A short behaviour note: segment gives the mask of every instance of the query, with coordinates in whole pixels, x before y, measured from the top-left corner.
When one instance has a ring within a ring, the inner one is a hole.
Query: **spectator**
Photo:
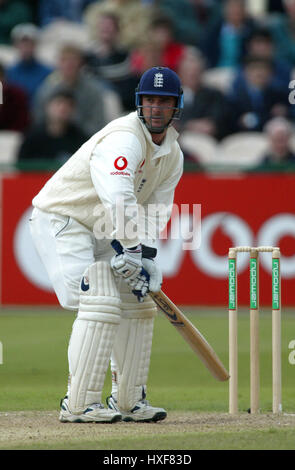
[[[263,165],[268,165],[272,166],[286,164],[292,164],[295,170],[295,153],[291,146],[291,139],[293,132],[293,127],[291,123],[287,120],[283,118],[274,118],[267,123],[264,129],[264,131],[268,139],[269,145],[269,150],[266,154],[262,162]]]
[[[168,67],[176,72],[185,50],[185,46],[175,41],[174,36],[174,26],[172,20],[166,16],[162,15],[160,16],[156,16],[151,22],[148,32],[145,45],[143,47],[136,50],[131,54],[131,67],[134,73],[135,73],[139,76],[151,66],[155,66],[155,63],[160,66]],[[150,55],[145,53],[154,50],[154,59],[157,58],[157,61],[150,65],[149,61]]]
[[[181,121],[181,125],[177,128],[181,132],[185,130],[194,132],[207,134],[218,139],[222,138],[230,132],[227,115],[229,111],[229,107],[224,95],[218,90],[208,87],[203,81],[203,74],[205,67],[204,59],[196,49],[188,47],[187,51],[180,64],[178,71],[183,87],[184,97],[184,108]]]
[[[30,9],[26,4],[26,3],[20,0],[0,0],[0,44],[11,44],[11,31],[17,24],[32,21],[32,13]]]
[[[146,36],[151,17],[156,8],[152,5],[144,4],[139,0],[102,0],[104,1],[95,2],[86,9],[84,17],[84,21],[88,25],[91,36],[96,40],[97,36],[97,19],[100,15],[113,14],[117,16],[119,28],[118,35],[118,42],[122,48],[129,50],[138,47],[138,43]]]
[[[74,120],[77,125],[81,127],[86,134],[90,136],[102,128],[110,121],[120,116],[122,112],[121,102],[119,96],[113,91],[107,88],[101,80],[92,78],[83,71],[83,53],[78,47],[70,45],[64,45],[60,51],[56,70],[47,78],[40,88],[34,101],[33,114],[35,122],[40,123],[44,119],[45,109],[45,104],[49,96],[57,89],[61,87],[65,87],[73,93],[76,103]]]
[[[291,75],[292,69],[288,63],[281,59],[279,55],[276,53],[275,46],[270,30],[266,28],[261,27],[253,31],[246,44],[246,49],[247,55],[252,56],[260,57],[270,59],[273,63],[273,67],[272,84],[279,89],[287,89],[289,85],[291,79]]]
[[[245,55],[245,44],[252,32],[257,27],[257,23],[247,13],[245,5],[245,0],[224,0],[223,17],[212,31],[207,37],[204,46],[204,52],[210,67],[236,67],[241,64],[242,60]]]
[[[78,23],[82,22],[83,18],[84,9],[96,0],[40,0],[39,5],[39,18],[40,26],[42,27],[47,25],[54,21],[62,19]]]
[[[198,48],[202,49],[205,38],[208,34],[216,25],[220,20],[221,16],[221,9],[219,0],[159,0],[157,4],[160,8],[162,10],[171,17],[175,24],[175,37],[177,41],[185,44],[197,46]]]
[[[51,96],[46,104],[46,113],[45,122],[32,128],[25,137],[24,141],[19,151],[18,160],[21,161],[36,160],[36,161],[45,159],[62,164],[87,140],[87,137],[80,128],[73,124],[73,118],[75,107],[75,103],[73,94],[66,90],[59,89]]]
[[[133,74],[137,77],[141,76],[141,71],[143,72],[153,67],[157,64],[157,66],[161,66],[162,62],[162,54],[160,49],[156,45],[154,41],[150,40],[147,40],[142,44],[130,54],[130,67]]]
[[[273,36],[277,49],[278,56],[283,60],[287,61],[293,68],[295,65],[295,40],[294,35],[295,13],[295,0],[283,0],[283,4],[285,9],[285,14],[277,15],[271,23],[271,28]]]
[[[269,59],[258,57],[247,57],[243,70],[244,78],[240,83],[230,90],[229,97],[232,109],[232,120],[233,132],[244,131],[261,131],[266,122],[272,118],[278,116],[289,117],[291,108],[288,99],[287,93],[279,90],[272,85],[272,63]]]
[[[36,48],[38,40],[39,32],[38,28],[32,24],[29,23],[25,24],[19,24],[11,31],[12,39],[19,53],[19,60],[7,69],[7,80],[23,88],[26,92],[28,96],[30,105],[31,107],[34,96],[44,79],[51,73],[52,69],[38,60],[36,57]]]
[[[5,70],[2,64],[0,64],[0,82],[2,85],[3,102],[0,106],[0,130],[7,130],[23,132],[27,129],[30,122],[30,116],[27,97],[24,91],[20,88],[7,82],[5,78]]]
[[[123,107],[125,111],[130,111],[134,109],[134,90],[137,85],[137,78],[131,71],[129,54],[128,50],[121,47],[119,40],[120,35],[119,22],[117,15],[110,13],[107,13],[98,15],[97,22],[96,37],[97,39],[90,51],[85,55],[86,68],[92,75],[109,83],[121,98]]]

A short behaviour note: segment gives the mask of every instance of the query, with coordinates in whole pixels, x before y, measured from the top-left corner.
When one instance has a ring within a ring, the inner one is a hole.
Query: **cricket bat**
[[[229,374],[214,350],[200,332],[187,318],[173,302],[168,298],[164,292],[160,290],[158,293],[149,292],[150,296],[165,315],[173,326],[175,326],[177,330],[185,340],[215,378],[220,381],[225,381],[229,379]]]
[[[170,299],[166,295],[161,289],[159,292],[149,292],[149,294],[161,311],[163,312],[170,322],[177,330],[197,355],[213,376],[215,378],[220,381],[225,381],[229,379],[229,374],[214,350],[200,332],[186,317]],[[111,244],[118,254],[122,253],[122,247],[118,241],[114,240]],[[148,273],[144,273],[148,278]]]

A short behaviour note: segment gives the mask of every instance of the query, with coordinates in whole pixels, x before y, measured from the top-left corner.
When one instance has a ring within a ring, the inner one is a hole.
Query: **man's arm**
[[[136,218],[132,217],[132,213],[136,214],[137,204],[137,200],[134,191],[134,175],[137,168],[142,159],[142,148],[140,143],[136,136],[131,133],[124,131],[115,132],[106,137],[95,149],[91,158],[90,165],[91,178],[97,193],[104,207],[108,209],[112,218],[113,226],[112,238],[118,239],[124,248],[129,248],[138,245],[140,241],[137,236],[137,232],[136,228],[137,222]],[[130,233],[126,234],[124,229],[128,223]],[[127,215],[125,209],[128,206],[128,213]],[[134,225],[134,230],[130,229]]]
[[[143,243],[149,246],[155,246],[156,239],[158,239],[160,234],[165,228],[171,216],[173,205],[175,189],[183,173],[183,153],[180,151],[178,160],[174,167],[167,173],[166,177],[156,189],[150,197],[144,204],[144,218],[141,222],[141,231],[140,236],[142,243]]]

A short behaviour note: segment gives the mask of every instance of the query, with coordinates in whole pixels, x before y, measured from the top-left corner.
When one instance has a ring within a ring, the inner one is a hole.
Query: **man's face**
[[[97,24],[97,37],[99,41],[99,42],[106,43],[112,43],[117,40],[118,35],[119,31],[114,19],[111,17],[107,15],[103,15],[98,19]]]
[[[180,77],[183,87],[187,87],[192,90],[197,90],[201,84],[203,77],[203,69],[202,65],[200,61],[194,57],[187,54],[187,56],[181,61],[178,73]]]
[[[47,115],[49,120],[57,122],[66,122],[70,121],[73,115],[74,109],[74,103],[69,99],[59,96],[54,98],[48,103],[47,108]]]
[[[283,154],[288,152],[289,151],[290,139],[291,136],[287,130],[280,128],[278,128],[269,133],[269,139],[271,143],[273,150],[279,154]]]
[[[271,68],[266,65],[258,63],[254,63],[247,66],[245,72],[248,80],[250,84],[259,88],[262,89],[266,86],[267,86],[270,80],[272,75],[272,71]]]
[[[295,0],[287,0],[284,2],[284,6],[287,14],[291,19],[293,18],[294,20],[295,16]]]
[[[167,125],[172,118],[175,112],[176,101],[177,101],[175,97],[169,96],[147,95],[143,95],[142,100],[142,114],[148,127],[152,133],[152,129],[160,129]]]
[[[18,40],[16,44],[18,51],[20,55],[23,60],[30,60],[34,56],[36,45],[35,41],[29,38],[24,38],[19,40]]]
[[[254,38],[250,43],[249,51],[250,55],[251,55],[259,57],[265,57],[272,58],[274,51],[274,49],[272,41],[267,39],[261,38]]]
[[[163,25],[163,26],[159,25],[159,26],[152,28],[151,32],[150,33],[150,40],[154,43],[152,44],[157,44],[157,47],[161,49],[165,48],[173,39],[173,34],[170,28]]]
[[[245,18],[245,11],[244,2],[240,0],[227,0],[225,4],[225,17],[227,21],[228,22],[235,25],[235,24],[239,24],[243,22]]]
[[[81,57],[77,54],[69,52],[66,52],[62,53],[59,59],[59,69],[63,77],[67,79],[77,79],[78,76],[81,70],[82,65],[82,61]]]

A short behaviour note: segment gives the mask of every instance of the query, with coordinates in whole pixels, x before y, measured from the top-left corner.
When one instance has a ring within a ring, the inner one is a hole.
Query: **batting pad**
[[[70,383],[68,391],[70,411],[75,412],[82,412],[87,405],[101,402],[102,390],[116,333],[119,325],[121,312],[121,302],[119,294],[109,263],[105,262],[97,262],[88,267],[83,276],[80,287],[80,301],[78,314],[73,326],[68,352],[70,375]]]
[[[146,385],[148,376],[152,343],[154,318],[157,313],[156,305],[150,297],[146,297],[143,303],[139,303],[131,292],[126,292],[126,286],[122,284],[121,290],[122,309],[121,321],[115,341],[112,353],[111,365],[113,378],[112,395],[117,399],[118,403],[119,409],[123,411],[130,411],[138,401],[142,399],[142,391],[146,389]]]

